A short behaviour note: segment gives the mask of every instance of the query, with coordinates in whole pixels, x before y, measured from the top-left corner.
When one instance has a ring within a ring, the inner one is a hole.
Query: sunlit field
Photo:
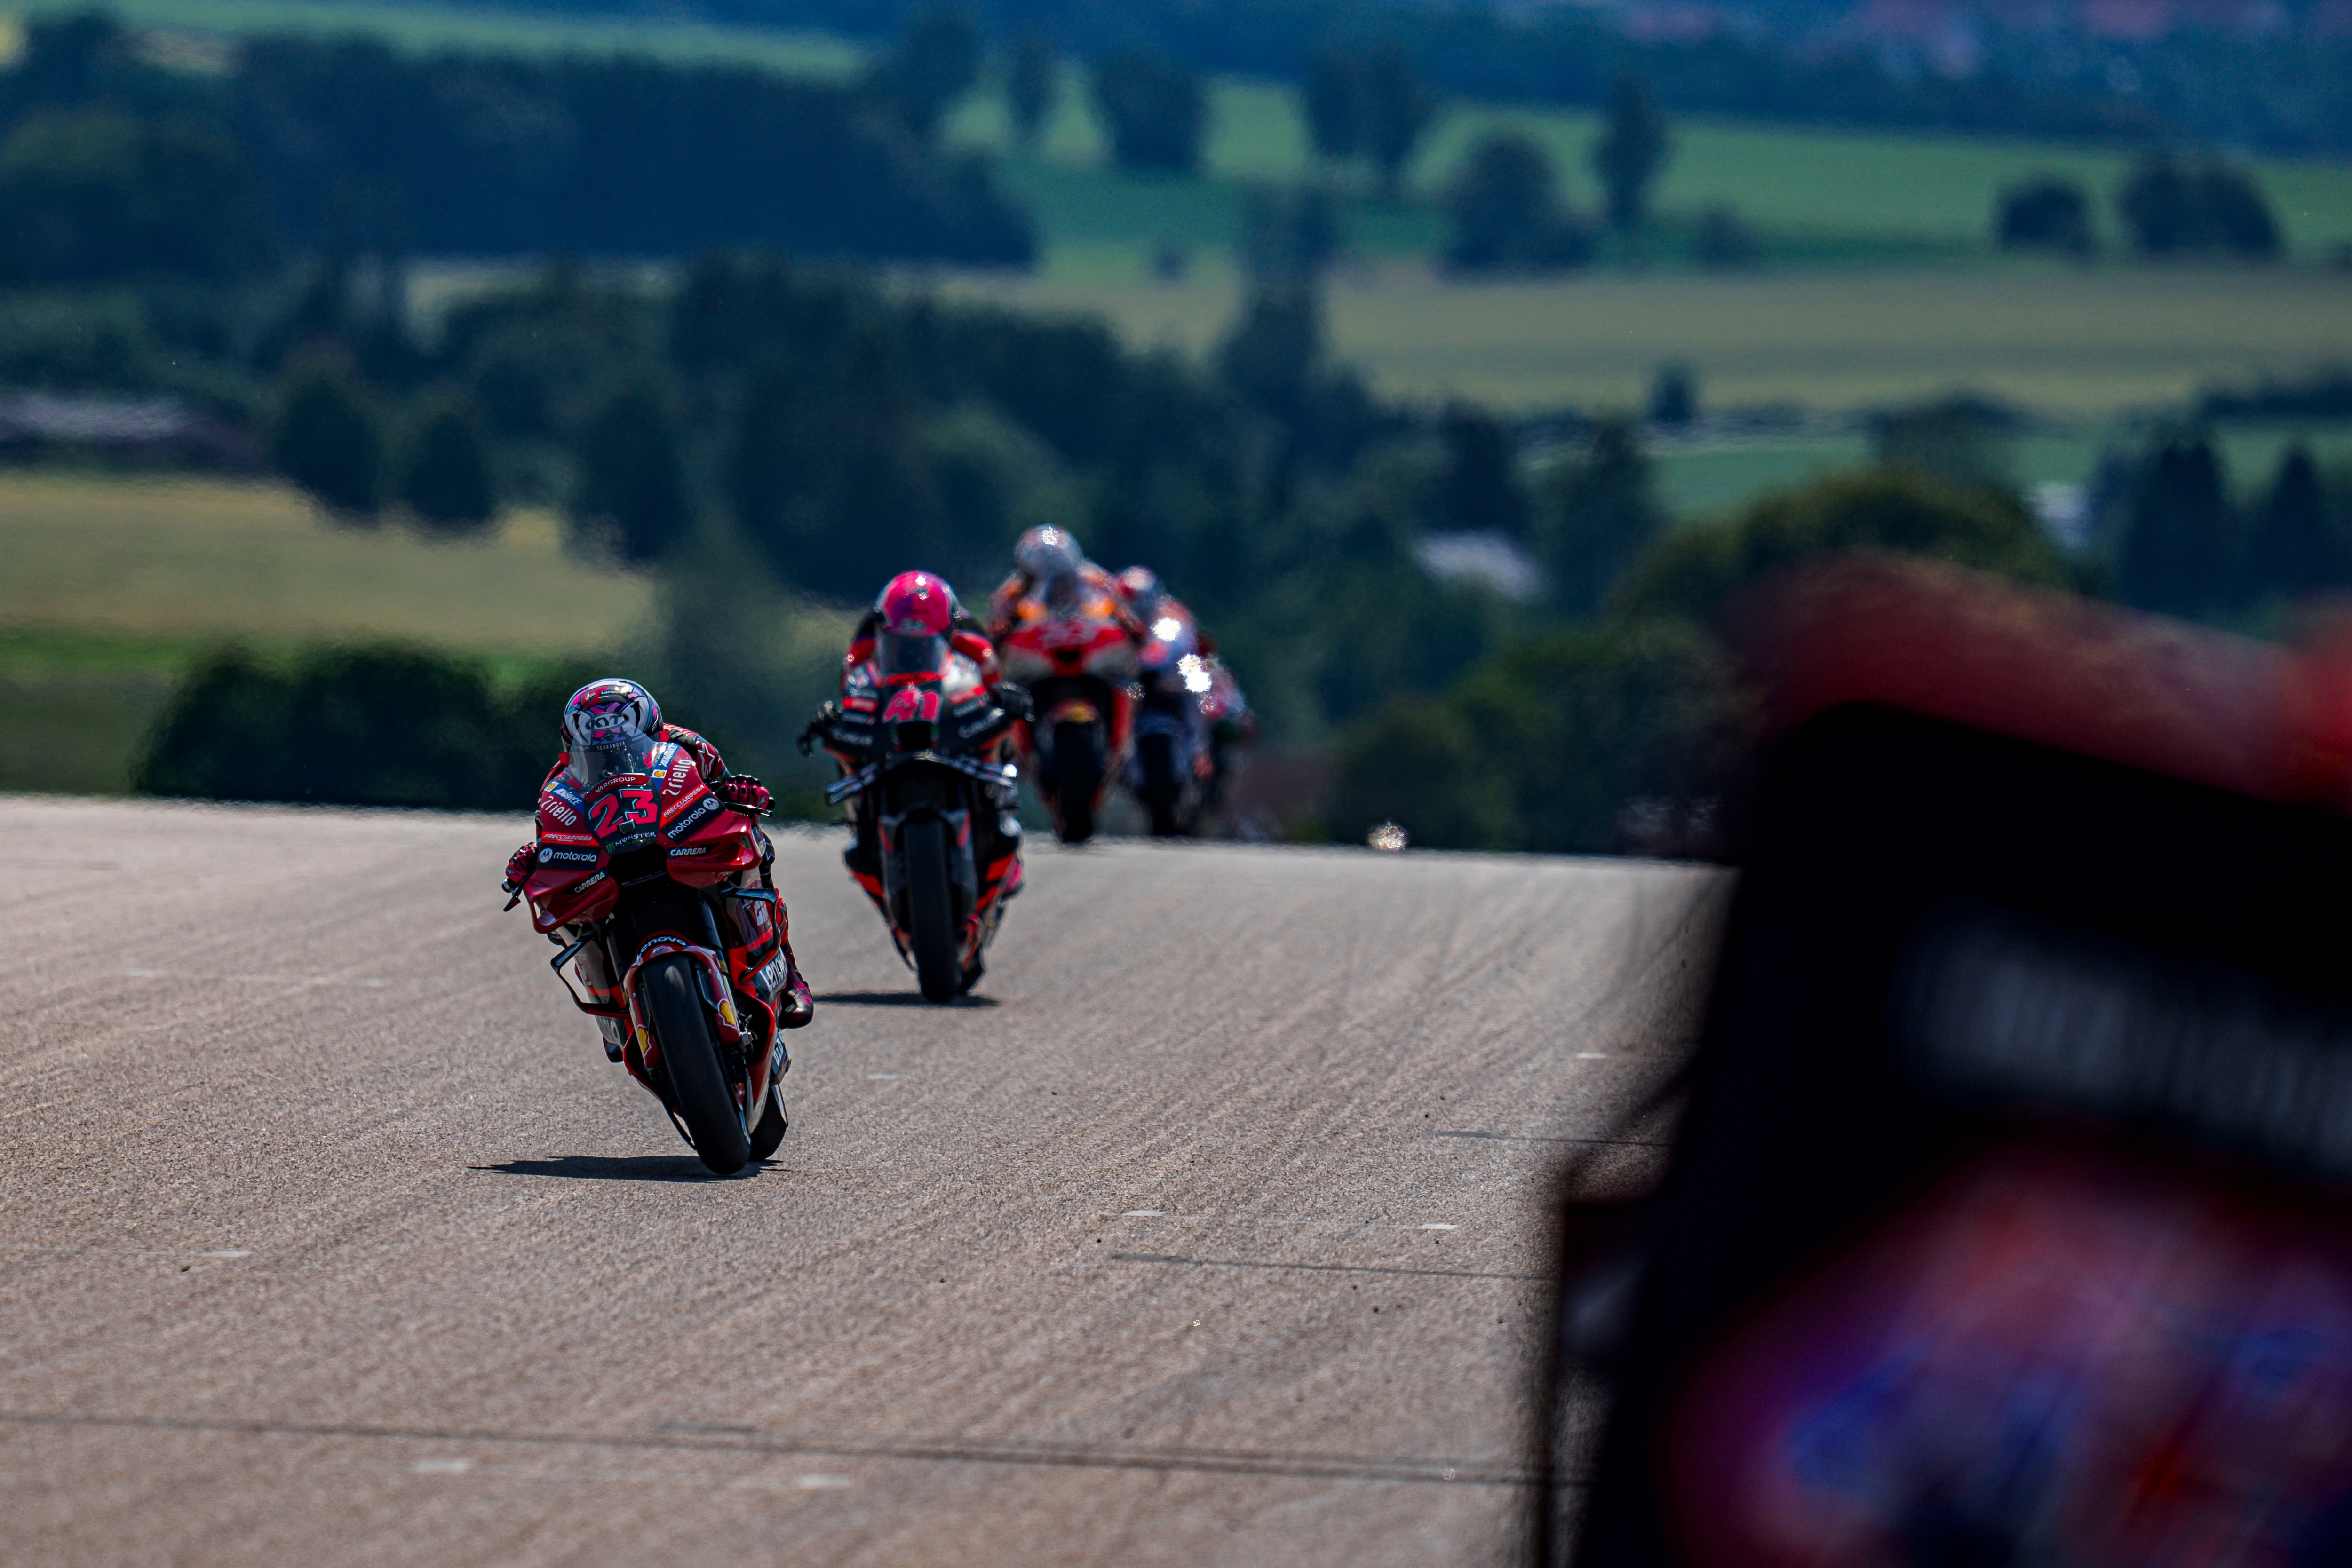
[[[1832,410],[1967,390],[2003,398],[2053,416],[2095,417],[2182,399],[2207,384],[2352,361],[2352,274],[2288,269],[2121,267],[2094,270],[2020,263],[1982,268],[1769,272],[1747,276],[1612,275],[1464,286],[1402,267],[1343,272],[1328,293],[1329,326],[1336,350],[1388,392],[1414,399],[1465,395],[1519,409],[1570,404],[1638,406],[1661,363],[1679,359],[1694,367],[1709,404],[1796,403]],[[1230,326],[1241,292],[1231,269],[1204,269],[1174,286],[1076,276],[957,277],[950,291],[1030,307],[1101,313],[1130,340],[1203,351]]]
[[[40,747],[0,750],[0,789],[121,792],[145,728],[181,672],[208,646],[235,641],[266,652],[313,641],[400,641],[482,655],[496,663],[608,650],[645,632],[653,596],[643,580],[582,565],[562,551],[554,520],[544,513],[514,513],[489,540],[429,543],[397,525],[362,529],[329,525],[291,489],[273,485],[0,473],[0,546],[11,566],[0,578],[0,727],[44,737]]]
[[[562,549],[555,519],[541,512],[516,512],[487,540],[432,541],[394,524],[362,528],[326,523],[291,487],[185,479],[161,482],[15,474],[0,476],[0,547],[11,567],[0,579],[0,624],[17,629],[71,628],[184,639],[236,637],[266,643],[319,639],[389,638],[468,649],[545,654],[606,648],[636,630],[650,610],[650,591],[640,579],[583,566]]]

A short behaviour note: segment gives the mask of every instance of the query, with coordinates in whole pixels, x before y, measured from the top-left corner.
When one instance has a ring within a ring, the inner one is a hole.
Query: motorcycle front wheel
[[[1057,834],[1064,842],[1082,843],[1095,832],[1095,802],[1100,789],[1103,768],[1095,725],[1087,723],[1066,723],[1055,726],[1054,749]]]
[[[749,1158],[753,1161],[765,1161],[773,1155],[788,1129],[788,1113],[782,1097],[779,1084],[772,1082],[763,1103],[761,1114],[749,1139]]]
[[[905,863],[909,935],[920,991],[926,999],[938,1004],[951,1000],[961,988],[949,858],[947,824],[935,817],[910,821],[902,831],[901,847]]]
[[[1142,800],[1149,815],[1151,835],[1158,837],[1182,836],[1183,830],[1177,809],[1182,785],[1177,775],[1174,737],[1161,732],[1141,736],[1139,745],[1143,779]]]
[[[751,1158],[750,1138],[721,1064],[719,1050],[705,1015],[692,958],[681,954],[660,958],[646,966],[643,981],[652,1024],[679,1117],[701,1162],[714,1173],[724,1176],[739,1170]]]

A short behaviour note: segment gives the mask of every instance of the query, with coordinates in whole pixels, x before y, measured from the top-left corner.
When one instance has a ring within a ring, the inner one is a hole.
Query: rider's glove
[[[840,710],[836,702],[827,701],[818,709],[816,714],[796,738],[796,748],[803,757],[811,756],[815,741],[827,735],[831,725],[839,716]]]
[[[771,793],[756,777],[736,774],[724,779],[716,785],[716,793],[732,808],[755,816],[766,812],[773,803]]]
[[[1033,697],[1025,687],[1008,683],[1000,685],[990,690],[991,700],[1007,714],[1023,720],[1032,720],[1035,716]]]
[[[502,890],[511,894],[518,894],[536,868],[536,843],[526,843],[513,852],[507,863]]]

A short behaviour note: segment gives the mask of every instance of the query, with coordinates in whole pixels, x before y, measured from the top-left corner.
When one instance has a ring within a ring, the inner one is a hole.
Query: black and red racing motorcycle
[[[548,781],[539,802],[537,866],[515,897],[530,901],[535,928],[562,948],[550,963],[580,1009],[595,1019],[608,1054],[658,1099],[679,1133],[709,1170],[723,1176],[773,1155],[789,1124],[779,1081],[790,1065],[778,1019],[789,978],[786,915],[769,872],[773,852],[754,816],[709,789],[690,751],[633,732],[612,749],[574,752],[574,766]]]

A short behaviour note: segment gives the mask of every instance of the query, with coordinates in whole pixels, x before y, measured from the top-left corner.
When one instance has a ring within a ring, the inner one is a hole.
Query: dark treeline
[[[372,42],[259,37],[241,45],[227,73],[212,77],[155,67],[102,15],[34,22],[17,67],[0,78],[0,257],[19,277],[76,279],[136,271],[217,277],[267,268],[281,237],[299,245],[346,243],[365,234],[384,246],[475,256],[566,251],[607,256],[668,256],[718,245],[769,245],[807,254],[1025,264],[1034,253],[1033,228],[976,158],[944,159],[867,92],[746,68],[673,66],[646,58],[543,59],[447,54],[416,58]]]
[[[1637,67],[1673,110],[1801,122],[1948,129],[2083,139],[2136,139],[2162,129],[2291,152],[2352,146],[2352,81],[2341,47],[2275,41],[2256,45],[2203,37],[2136,47],[2128,51],[2138,90],[2119,92],[2105,74],[2114,51],[2082,51],[2082,59],[2046,57],[2047,50],[1996,38],[1986,68],[1967,78],[1890,70],[1871,54],[1811,57],[1770,41],[1717,35],[1698,42],[1645,45],[1624,38],[1605,20],[1566,10],[1396,5],[1379,0],[1137,0],[1114,5],[1093,0],[995,0],[969,6],[1000,39],[1037,33],[1082,59],[1138,49],[1201,68],[1307,82],[1318,55],[1334,45],[1374,38],[1403,48],[1443,93],[1478,100],[1601,105],[1622,67]],[[814,28],[868,37],[891,37],[936,0],[705,0],[695,10],[715,19],[758,26]],[[653,10],[641,0],[580,0],[553,8],[627,13]]]
[[[2096,499],[2112,559],[2116,593],[2127,603],[2168,613],[2257,626],[2311,596],[2352,591],[2352,474],[2326,475],[2306,445],[2289,444],[2271,475],[2242,495],[2231,483],[2221,447],[2209,428],[2183,425],[2157,432],[2143,451],[2109,461]]]
[[[2284,250],[2284,232],[2259,182],[2246,170],[2212,158],[2186,162],[2167,151],[2145,153],[2115,192],[2114,205],[2119,225],[2133,250],[2153,258],[2220,255],[2254,261],[2276,260]],[[1993,224],[1995,241],[2004,248],[2050,250],[2084,257],[2096,250],[2092,198],[2077,181],[2044,173],[2003,189],[1997,199]]]

